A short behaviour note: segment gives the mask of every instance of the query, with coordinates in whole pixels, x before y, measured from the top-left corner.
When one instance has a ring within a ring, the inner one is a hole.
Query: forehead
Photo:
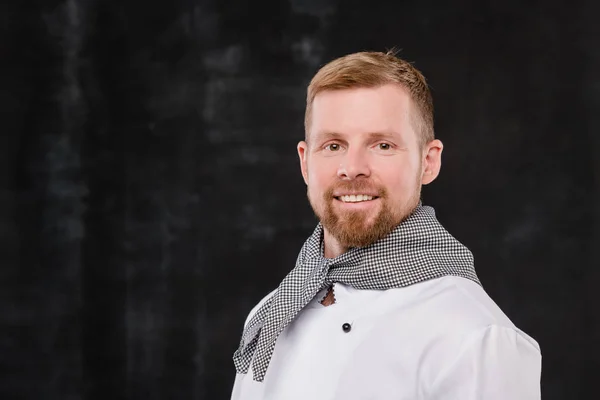
[[[410,134],[412,127],[410,123],[412,108],[412,102],[406,90],[399,85],[390,84],[372,88],[359,88],[325,91],[320,93],[315,97],[312,108],[312,115],[309,128],[309,134],[314,137],[333,132],[342,135],[348,135],[360,133],[387,132],[393,132],[401,134]]]

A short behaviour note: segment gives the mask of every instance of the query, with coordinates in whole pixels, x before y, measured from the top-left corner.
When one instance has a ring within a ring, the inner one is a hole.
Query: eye
[[[336,143],[333,143],[326,146],[325,149],[333,152],[338,151],[339,151],[341,147],[340,145]]]
[[[381,150],[389,150],[391,149],[391,145],[388,143],[381,143],[378,145]]]

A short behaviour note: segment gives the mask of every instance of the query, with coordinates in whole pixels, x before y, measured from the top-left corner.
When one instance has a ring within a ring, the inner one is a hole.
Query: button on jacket
[[[253,381],[251,367],[247,374],[236,374],[231,400],[388,400],[536,400],[540,398],[541,353],[537,342],[514,325],[479,285],[468,279],[447,276],[401,288],[382,290],[358,290],[342,284],[334,284],[335,303],[329,306],[320,305],[326,290],[318,294],[284,330],[278,339],[264,382]],[[247,322],[268,295],[250,313]]]

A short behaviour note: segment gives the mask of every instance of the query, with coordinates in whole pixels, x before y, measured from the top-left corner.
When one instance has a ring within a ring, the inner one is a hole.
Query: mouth
[[[353,195],[348,195],[334,196],[335,199],[344,203],[358,203],[367,202],[375,200],[379,198],[378,196],[374,196],[363,194],[351,194]]]

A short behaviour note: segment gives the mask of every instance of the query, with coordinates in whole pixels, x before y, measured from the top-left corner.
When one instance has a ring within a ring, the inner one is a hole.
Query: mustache
[[[353,193],[361,192],[374,194],[376,196],[384,199],[387,195],[387,191],[384,186],[377,185],[372,182],[361,180],[359,181],[341,181],[332,185],[326,190],[325,195],[327,199],[334,197],[334,193],[338,192],[355,192]]]

